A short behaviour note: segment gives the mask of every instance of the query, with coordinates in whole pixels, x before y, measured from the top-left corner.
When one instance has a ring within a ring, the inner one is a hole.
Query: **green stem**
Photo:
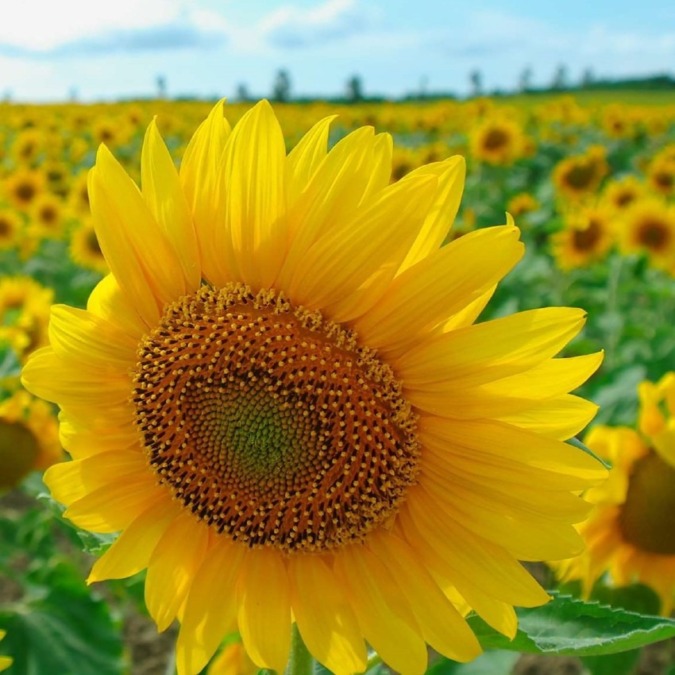
[[[378,665],[382,663],[382,659],[377,653],[373,653],[367,660],[366,668],[365,672],[367,673],[373,668]]]
[[[314,659],[305,645],[296,624],[292,626],[291,649],[289,663],[286,670],[285,675],[313,675]]]

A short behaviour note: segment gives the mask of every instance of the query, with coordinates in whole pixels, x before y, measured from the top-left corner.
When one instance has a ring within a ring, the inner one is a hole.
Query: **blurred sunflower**
[[[89,269],[105,274],[109,271],[108,265],[104,257],[91,219],[87,218],[78,226],[72,231],[69,250],[71,258],[77,265]]]
[[[669,269],[675,262],[675,207],[671,206],[660,200],[647,198],[635,202],[626,212],[624,218],[620,221],[618,230],[620,250],[626,254],[643,252],[648,255],[651,263],[660,268]]]
[[[517,194],[510,199],[507,205],[507,211],[515,218],[539,209],[539,204],[536,198],[528,192],[523,192]]]
[[[57,196],[49,192],[44,192],[36,198],[31,208],[30,213],[32,218],[31,223],[34,234],[40,238],[60,239],[64,234],[64,205],[62,200]]]
[[[599,186],[602,180],[609,170],[605,157],[606,151],[602,146],[591,146],[584,154],[572,156],[564,159],[555,166],[553,173],[553,181],[558,193],[568,199],[577,200],[592,194]]]
[[[34,398],[26,391],[18,390],[9,398],[0,403],[0,486],[0,491],[13,488],[31,471],[45,469],[64,457],[58,438],[58,424],[50,406],[43,401]]]
[[[614,243],[613,224],[612,212],[605,207],[598,205],[577,208],[568,213],[565,217],[565,225],[562,230],[552,235],[551,239],[553,250],[553,254],[559,267],[564,270],[573,268],[586,266],[605,257]]]
[[[0,209],[0,250],[14,248],[18,243],[22,229],[23,224],[21,219],[16,211],[8,208]]]
[[[578,529],[587,544],[586,552],[579,557],[556,565],[563,580],[581,579],[586,596],[594,584],[607,570],[613,583],[620,586],[640,581],[655,590],[661,599],[661,611],[664,616],[671,613],[675,596],[675,537],[671,515],[675,510],[675,373],[670,372],[657,383],[643,382],[639,388],[641,407],[639,415],[639,431],[628,427],[599,426],[592,429],[584,441],[589,447],[612,464],[609,480],[604,485],[593,488],[585,497],[596,505],[591,515]]]
[[[675,159],[667,158],[662,158],[652,162],[649,167],[647,173],[647,181],[654,191],[665,197],[669,197],[675,195]]]
[[[396,671],[421,674],[427,666],[426,643],[453,659],[466,662],[481,651],[462,614],[469,606],[500,632],[513,637],[518,623],[512,605],[537,606],[549,598],[517,561],[566,558],[582,549],[573,523],[584,519],[589,506],[576,495],[606,474],[595,460],[562,441],[586,426],[596,406],[568,393],[596,370],[602,355],[553,358],[584,325],[583,311],[565,308],[542,309],[472,325],[501,279],[524,252],[514,225],[481,229],[441,248],[460,201],[464,174],[461,157],[425,166],[390,185],[392,138],[365,127],[352,132],[327,153],[330,117],[316,124],[287,156],[280,125],[265,101],[248,111],[231,131],[219,103],[190,141],[179,174],[153,122],[144,137],[141,192],[104,146],[89,179],[95,230],[112,273],[93,290],[86,311],[57,305],[50,322],[51,346],[34,355],[22,373],[27,389],[61,406],[61,437],[74,461],[53,466],[44,477],[55,499],[67,505],[66,516],[83,529],[122,534],[93,567],[89,581],[125,577],[146,568],[145,603],[161,631],[178,617],[177,668],[181,675],[200,672],[227,634],[237,629],[254,664],[282,672],[288,659],[293,621],[311,653],[335,674],[359,672],[366,668],[366,641]]]
[[[504,116],[491,116],[477,124],[470,132],[469,145],[472,156],[477,160],[496,165],[510,165],[524,154],[525,146],[525,137],[521,125],[516,121]]]
[[[24,360],[31,352],[48,343],[48,330],[49,314],[53,297],[53,291],[42,286],[29,277],[5,277],[0,280],[0,344],[6,343],[13,349],[20,360]]]
[[[648,190],[645,184],[634,175],[628,175],[620,178],[608,181],[603,190],[602,197],[603,202],[618,212],[624,211],[633,203],[647,195]]]
[[[11,204],[20,209],[28,210],[34,202],[37,197],[44,191],[46,182],[44,175],[41,171],[22,168],[18,168],[5,179],[5,192]]]

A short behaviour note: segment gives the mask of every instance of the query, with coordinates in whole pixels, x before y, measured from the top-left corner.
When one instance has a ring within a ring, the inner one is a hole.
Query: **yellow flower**
[[[470,149],[473,157],[478,160],[497,165],[510,165],[517,159],[524,155],[526,146],[524,133],[519,123],[514,120],[504,116],[492,116],[479,123],[470,133]]]
[[[635,202],[625,213],[625,217],[619,222],[618,235],[620,249],[626,254],[643,252],[648,255],[651,263],[660,268],[669,269],[675,262],[675,208],[658,199],[652,199],[646,198]]]
[[[50,323],[51,346],[34,355],[22,373],[25,387],[61,407],[61,437],[74,460],[52,467],[44,477],[55,499],[67,505],[66,516],[83,529],[122,534],[93,567],[89,581],[125,577],[147,567],[145,601],[160,630],[178,618],[177,667],[181,675],[200,672],[226,635],[236,629],[256,666],[284,670],[293,620],[313,656],[338,675],[365,670],[367,641],[396,672],[423,673],[427,664],[426,644],[459,662],[474,658],[481,648],[462,615],[468,605],[500,632],[513,637],[518,622],[512,605],[536,606],[549,598],[517,561],[569,557],[582,546],[573,526],[588,512],[578,493],[606,474],[595,460],[562,441],[586,426],[596,406],[568,393],[596,370],[602,355],[553,358],[584,325],[583,311],[565,308],[541,309],[472,326],[499,281],[524,253],[514,225],[482,229],[441,247],[460,201],[464,175],[461,157],[425,166],[390,185],[392,139],[367,127],[352,132],[327,153],[330,117],[318,122],[287,156],[283,134],[269,103],[263,101],[247,112],[231,131],[219,103],[193,137],[178,172],[153,122],[146,133],[141,161],[142,193],[104,146],[90,175],[90,194],[97,235],[112,273],[95,287],[86,310],[55,306]]]
[[[605,157],[605,149],[600,146],[591,146],[584,154],[568,157],[557,164],[553,173],[553,180],[556,188],[560,194],[568,199],[577,200],[592,194],[599,186],[602,180],[609,170]]]
[[[646,196],[647,190],[645,184],[636,177],[632,175],[628,175],[621,178],[609,181],[603,189],[602,200],[603,202],[618,212],[623,211],[636,201]]]
[[[75,263],[85,268],[93,270],[105,275],[109,270],[108,266],[103,256],[93,224],[90,219],[86,219],[78,227],[73,230],[69,249],[71,258]]]
[[[0,404],[0,480],[0,491],[15,487],[32,470],[43,470],[62,459],[62,452],[58,437],[58,425],[50,407],[45,402],[35,399],[26,392],[19,390]]]
[[[564,270],[579,267],[587,266],[604,258],[614,243],[612,213],[606,207],[598,206],[583,206],[570,211],[565,217],[565,228],[551,237],[553,253],[559,267]]]
[[[527,192],[523,192],[516,195],[509,200],[507,207],[507,211],[515,218],[533,211],[539,208],[539,204],[534,196]]]
[[[242,643],[238,639],[226,645],[210,665],[207,671],[208,675],[257,675],[259,668],[251,661],[246,652]]]
[[[31,224],[34,236],[41,238],[59,239],[64,233],[63,221],[64,215],[64,206],[62,200],[57,196],[48,192],[44,192],[35,199],[30,211],[32,218]]]
[[[670,614],[675,596],[675,540],[670,515],[675,509],[675,381],[675,373],[669,373],[658,383],[644,382],[639,387],[641,403],[639,422],[640,433],[632,428],[599,426],[592,429],[584,441],[590,448],[612,464],[609,481],[587,493],[587,498],[596,504],[591,516],[577,528],[587,544],[586,552],[581,556],[558,565],[560,575],[564,580],[581,579],[585,594],[589,594],[594,583],[608,570],[613,583],[620,586],[640,581],[653,588],[660,596],[662,615]]]
[[[0,655],[0,671],[3,671],[7,669],[12,665],[13,661],[11,657]],[[2,640],[6,634],[6,631],[0,629],[0,640]]]
[[[17,212],[12,209],[6,208],[0,210],[0,250],[5,249],[14,248],[18,243],[22,229],[22,221]]]
[[[675,159],[669,158],[663,158],[661,159],[655,159],[650,165],[647,174],[648,181],[653,190],[665,197],[669,197],[675,195]]]
[[[33,204],[38,195],[42,193],[45,187],[45,178],[43,173],[37,170],[19,168],[9,175],[5,181],[5,192],[10,201],[15,207],[26,210]]]

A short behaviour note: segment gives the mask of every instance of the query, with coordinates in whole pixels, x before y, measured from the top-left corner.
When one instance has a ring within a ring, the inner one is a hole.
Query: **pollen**
[[[302,307],[294,307],[282,294],[269,289],[254,293],[244,284],[230,284],[219,290],[206,286],[168,306],[157,328],[145,337],[139,349],[133,400],[136,420],[152,468],[178,501],[218,532],[252,547],[273,546],[287,552],[320,552],[363,540],[373,528],[390,523],[417,477],[420,451],[416,433],[416,418],[391,369],[359,341],[354,332]]]

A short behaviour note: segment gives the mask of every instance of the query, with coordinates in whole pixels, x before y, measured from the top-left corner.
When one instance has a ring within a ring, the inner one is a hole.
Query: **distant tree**
[[[361,77],[355,74],[348,79],[346,86],[346,96],[349,101],[356,102],[363,100],[363,83]]]
[[[532,90],[532,82],[533,72],[530,66],[526,66],[521,72],[518,79],[518,90],[523,93],[527,92]]]
[[[288,71],[284,69],[281,69],[277,71],[273,85],[272,96],[273,100],[280,102],[285,102],[290,100],[291,94],[291,80]]]
[[[480,96],[483,92],[483,82],[482,73],[477,69],[470,71],[469,77],[471,88],[471,96]]]
[[[167,85],[166,78],[162,75],[158,75],[156,79],[157,91],[158,98],[163,99],[167,97]]]
[[[596,80],[595,75],[592,68],[588,67],[582,72],[581,82],[581,86],[585,88],[592,86]]]
[[[568,84],[568,74],[566,66],[563,64],[559,64],[554,72],[553,78],[551,84],[551,88],[555,90],[561,90],[567,88]]]
[[[244,102],[248,101],[251,99],[249,91],[246,83],[238,83],[236,91],[236,96],[239,101]]]

